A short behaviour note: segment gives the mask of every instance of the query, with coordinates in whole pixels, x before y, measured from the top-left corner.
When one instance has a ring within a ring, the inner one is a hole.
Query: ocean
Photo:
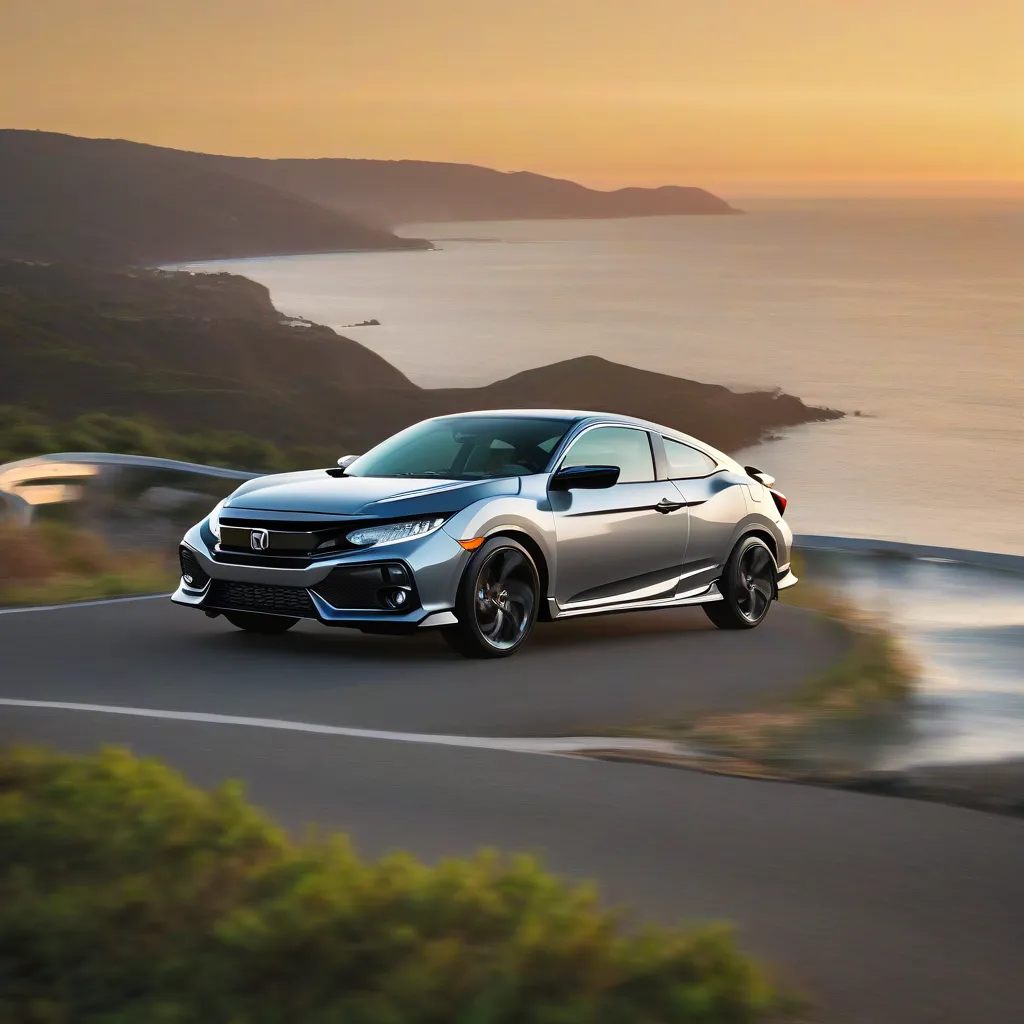
[[[1024,554],[1024,201],[739,201],[746,216],[406,225],[399,232],[434,239],[437,251],[330,254],[188,264],[189,269],[239,273],[266,284],[279,310],[329,325],[375,350],[423,386],[473,386],[556,360],[590,354],[670,374],[743,389],[775,387],[851,414],[842,420],[798,428],[743,454],[775,477],[790,499],[787,516],[796,532],[851,535]],[[347,325],[374,318],[381,326],[352,328]]]

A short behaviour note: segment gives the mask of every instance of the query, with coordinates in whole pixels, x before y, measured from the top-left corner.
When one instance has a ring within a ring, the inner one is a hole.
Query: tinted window
[[[670,479],[677,479],[689,477],[702,477],[714,472],[717,467],[715,461],[705,454],[690,446],[668,438],[663,438],[668,464],[668,474]]]
[[[547,468],[551,450],[560,442],[570,425],[570,421],[527,417],[472,417],[446,418],[419,423],[389,438],[360,458],[346,470],[347,475],[367,477],[435,477],[449,479],[469,479],[527,475],[542,472]]]
[[[572,444],[561,465],[567,467],[583,465],[598,466],[618,466],[620,470],[619,483],[654,481],[653,460],[647,433],[641,430],[621,427],[599,427],[586,432]]]

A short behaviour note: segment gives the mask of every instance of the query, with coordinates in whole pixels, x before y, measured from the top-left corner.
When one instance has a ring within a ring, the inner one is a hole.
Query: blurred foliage
[[[38,521],[29,527],[0,523],[0,605],[13,606],[47,604],[134,594],[157,593],[171,590],[178,580],[178,570],[167,551],[114,551],[102,536],[58,520]]]
[[[24,407],[0,405],[0,463],[50,453],[76,451],[150,456],[260,472],[278,472],[333,464],[337,456],[336,449],[308,447],[283,449],[272,443],[240,432],[219,430],[190,434],[175,433],[146,417],[126,417],[97,412],[79,416],[69,423],[58,423]]]
[[[804,777],[807,771],[847,771],[849,758],[857,756],[855,743],[851,749],[850,739],[859,729],[900,713],[913,692],[919,669],[896,635],[882,623],[863,613],[809,575],[804,561],[794,552],[792,567],[801,584],[781,592],[780,601],[820,616],[827,628],[837,631],[846,648],[826,670],[786,691],[746,709],[704,712],[604,730],[610,734],[649,737],[680,741],[697,752],[682,759],[721,771],[732,771],[739,765],[743,773],[760,774],[764,768],[782,776]]]
[[[698,1024],[730,1024],[789,1019],[791,1012],[723,929],[626,931],[617,915],[601,910],[590,887],[568,888],[526,857],[507,860],[490,853],[429,868],[402,853],[372,863],[359,859],[342,836],[294,844],[243,800],[236,786],[203,793],[164,766],[115,749],[82,758],[25,749],[0,756],[0,1021],[12,1024],[179,1022],[210,1024]]]

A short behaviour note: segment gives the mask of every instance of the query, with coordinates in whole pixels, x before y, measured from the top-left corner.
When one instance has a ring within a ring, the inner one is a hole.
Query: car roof
[[[629,424],[669,434],[687,437],[685,433],[638,417],[624,414],[586,410],[518,408],[514,409],[483,409],[442,415],[435,418],[442,419],[482,416],[490,416],[555,419],[573,423],[598,422],[606,422]]]
[[[436,419],[444,419],[483,416],[491,416],[554,419],[570,422],[597,421],[609,421],[640,424],[663,430],[669,429],[655,424],[650,424],[639,418],[622,414],[593,411],[546,408],[512,408],[508,409],[483,409],[440,415]]]

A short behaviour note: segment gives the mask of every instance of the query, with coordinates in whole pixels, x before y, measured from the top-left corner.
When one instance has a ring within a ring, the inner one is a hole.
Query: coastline
[[[153,262],[139,265],[144,269],[170,272],[179,271],[193,273],[203,273],[190,269],[196,264],[249,262],[256,263],[298,257],[309,257],[343,255],[365,255],[436,251],[437,247],[429,239],[414,239],[427,243],[421,246],[395,246],[366,249],[340,249],[301,251],[287,251],[263,253],[257,255],[224,257],[191,257],[185,260],[176,260],[164,262]]]
[[[98,411],[121,417],[149,416],[171,434],[235,431],[285,450],[342,444],[361,451],[421,418],[488,408],[567,408],[633,415],[694,436],[723,451],[733,452],[793,426],[842,418],[840,411],[811,405],[778,389],[739,392],[720,385],[650,371],[589,355],[539,365],[475,387],[420,387],[382,353],[308,317],[301,332],[289,322],[296,315],[276,306],[269,288],[253,277],[216,269],[213,262],[123,273],[73,265],[33,265],[11,260],[0,264],[0,311],[10,317],[10,342],[0,361],[0,376],[8,375],[10,404],[30,406],[59,432],[66,421]],[[70,358],[89,366],[89,380],[74,391],[59,385]],[[41,347],[32,343],[42,324],[72,341],[64,348]],[[221,395],[216,402],[196,402],[200,395]],[[249,353],[240,364],[239,348]]]

